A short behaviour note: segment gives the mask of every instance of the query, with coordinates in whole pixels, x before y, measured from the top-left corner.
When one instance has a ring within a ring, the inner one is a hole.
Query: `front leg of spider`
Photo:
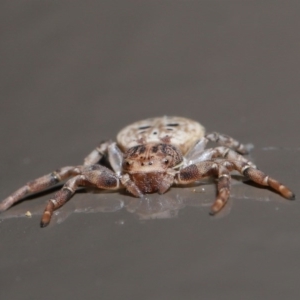
[[[225,162],[227,169],[231,170],[235,170],[239,172],[245,176],[245,177],[258,184],[264,186],[269,187],[277,192],[287,199],[291,200],[295,200],[295,194],[287,187],[281,183],[277,180],[273,178],[259,170],[244,162],[240,161],[229,161]]]
[[[73,176],[78,175],[76,167],[67,166],[69,167],[64,167],[41,177],[31,181],[26,184],[13,193],[5,199],[0,203],[0,212],[4,211],[28,195],[33,193],[37,193],[42,191],[55,185],[60,182],[65,180]]]
[[[234,160],[230,161],[230,160],[221,159],[217,161],[205,161],[195,164],[190,165],[180,170],[176,177],[175,182],[179,184],[188,184],[201,179],[205,177],[209,177],[213,176],[218,178],[217,197],[211,208],[211,214],[213,215],[221,210],[228,200],[230,193],[230,182],[231,180],[230,171],[236,170],[252,181],[260,185],[269,187],[277,192],[289,200],[294,200],[296,195],[287,187],[275,179],[267,175],[250,164],[244,161]]]
[[[218,178],[217,192],[217,196],[211,208],[210,214],[214,214],[220,211],[224,206],[227,202],[230,194],[230,189],[231,179],[229,171],[227,168],[213,161],[205,161],[197,164],[193,164],[182,169],[177,174],[175,178],[175,183],[182,184],[189,184],[206,177],[214,177]]]
[[[41,227],[44,227],[48,225],[51,219],[52,215],[54,211],[62,206],[73,196],[76,191],[77,187],[93,187],[101,189],[114,190],[118,189],[120,185],[120,181],[119,177],[113,172],[107,168],[103,166],[99,165],[93,165],[89,166],[83,166],[77,167],[74,171],[79,175],[77,175],[66,182],[62,189],[55,194],[53,199],[49,200],[42,217],[41,222]]]

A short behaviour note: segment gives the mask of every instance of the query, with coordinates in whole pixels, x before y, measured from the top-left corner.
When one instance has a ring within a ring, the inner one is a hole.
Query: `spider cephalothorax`
[[[124,155],[123,172],[128,173],[131,179],[143,194],[155,192],[164,193],[173,183],[175,173],[173,169],[183,161],[182,155],[179,149],[172,145],[161,143],[149,143],[149,144],[134,146],[126,151]]]
[[[148,119],[133,123],[121,130],[117,136],[117,142],[107,141],[102,143],[85,158],[83,165],[62,168],[28,183],[12,194],[0,203],[0,212],[5,210],[29,194],[41,191],[62,181],[67,180],[62,189],[55,194],[53,199],[49,200],[41,221],[41,227],[48,226],[54,210],[59,208],[70,199],[78,187],[91,186],[95,188],[113,190],[124,188],[131,194],[137,197],[141,197],[147,193],[157,192],[161,194],[166,192],[173,184],[185,185],[202,179],[206,177],[214,177],[218,179],[218,190],[217,197],[211,208],[211,214],[218,213],[226,203],[230,194],[231,171],[238,171],[247,178],[261,185],[270,187],[288,199],[295,199],[294,194],[283,184],[259,171],[254,164],[243,156],[248,153],[250,147],[242,144],[228,136],[217,133],[206,134],[203,126],[192,120],[180,117],[166,117]],[[209,141],[216,142],[221,145],[214,148],[204,149]],[[102,158],[107,158],[109,165],[109,169],[101,164]]]

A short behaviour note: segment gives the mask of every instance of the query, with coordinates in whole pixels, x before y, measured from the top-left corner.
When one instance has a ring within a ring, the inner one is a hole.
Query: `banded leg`
[[[217,189],[218,193],[216,199],[211,207],[210,214],[213,215],[217,213],[224,207],[228,200],[230,195],[231,177],[228,170],[226,168],[222,167],[220,169],[219,167],[218,180]]]
[[[60,191],[59,191],[55,194],[53,199],[49,200],[47,205],[45,209],[40,223],[41,227],[44,227],[48,225],[51,219],[52,215],[54,211],[55,210],[62,206],[72,197],[76,190],[78,186],[83,185],[84,181],[84,177],[81,175],[79,175],[75,177],[67,181],[67,182]]]
[[[189,164],[193,163],[196,164],[202,161],[210,160],[215,159],[219,159],[217,158],[238,161],[240,161],[249,165],[253,168],[257,168],[256,167],[253,163],[243,156],[239,154],[235,151],[227,147],[221,146],[217,147],[204,150],[202,152],[200,155],[196,156],[191,159],[187,158],[189,159]]]
[[[250,165],[239,161],[233,161],[231,162],[226,162],[226,167],[229,169],[233,170],[233,169],[238,171],[246,177],[250,179],[252,181],[258,184],[263,186],[267,186],[271,188],[280,194],[284,197],[290,200],[294,200],[295,198],[295,194],[287,187],[275,179],[267,175],[261,171],[251,167]]]
[[[84,165],[93,165],[99,162],[103,156],[107,153],[107,150],[112,141],[103,141],[105,142],[101,142],[100,145],[95,148],[84,160]]]
[[[119,175],[121,174],[123,158],[123,155],[121,151],[118,147],[116,143],[111,141],[107,141],[103,142],[85,158],[84,163],[85,166],[97,164],[105,154],[106,156],[107,154],[108,160],[113,170]]]
[[[231,137],[226,135],[215,132],[208,134],[205,137],[210,141],[218,143],[223,146],[230,148],[239,153],[244,155],[249,153],[249,149],[250,151],[252,147],[249,145],[244,145],[239,142]]]
[[[62,206],[73,196],[76,191],[78,187],[84,187],[88,186],[103,189],[119,189],[119,179],[112,171],[105,167],[100,165],[93,165],[91,166],[81,166],[74,169],[79,175],[76,176],[67,181],[61,190],[57,192],[54,196],[54,198],[49,200],[42,217],[41,222],[41,227],[44,227],[48,225],[51,219],[52,215],[54,211]]]
[[[13,193],[5,199],[0,203],[0,212],[7,210],[10,207],[17,202],[22,199],[29,194],[39,192],[44,190],[55,185],[60,182],[74,175],[76,175],[76,171],[74,171],[74,167],[68,167],[64,167],[51,173],[29,182],[25,185]]]
[[[212,206],[210,214],[214,215],[222,209],[227,202],[230,195],[230,188],[231,178],[229,172],[227,168],[213,161],[205,161],[197,164],[194,164],[180,170],[177,174],[175,178],[175,183],[184,184],[188,184],[201,179],[205,177],[211,176],[218,177],[217,193],[217,197]]]

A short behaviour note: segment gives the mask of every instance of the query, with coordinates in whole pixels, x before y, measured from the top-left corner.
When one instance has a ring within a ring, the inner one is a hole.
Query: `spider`
[[[116,138],[117,142],[109,141],[104,141],[85,158],[83,165],[63,167],[49,174],[29,182],[0,203],[0,211],[4,211],[29,194],[39,192],[52,186],[62,181],[66,181],[62,188],[48,201],[40,223],[41,227],[48,226],[54,211],[64,205],[73,195],[78,187],[91,187],[99,189],[116,190],[124,188],[135,197],[143,197],[144,194],[157,192],[163,195],[173,184],[180,185],[186,185],[207,177],[217,177],[217,197],[211,207],[210,214],[214,215],[224,207],[230,195],[231,171],[237,171],[247,178],[260,185],[269,187],[288,199],[295,200],[295,195],[284,185],[257,169],[255,165],[243,156],[249,152],[250,146],[244,145],[229,136],[215,132],[206,134],[203,126],[197,122],[183,117],[175,117],[165,116],[157,118],[151,118],[136,122],[126,127],[119,132]],[[219,143],[218,147],[204,149],[209,141]],[[108,158],[109,168],[102,164],[103,158]]]

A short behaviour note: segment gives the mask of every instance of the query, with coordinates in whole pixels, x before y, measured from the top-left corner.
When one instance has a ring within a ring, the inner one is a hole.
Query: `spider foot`
[[[215,201],[211,207],[209,214],[213,216],[219,212],[224,206],[226,202],[222,201],[224,200],[219,199],[215,200]]]
[[[286,187],[287,186],[281,185],[279,188],[279,192],[286,198],[289,200],[295,200],[296,198],[295,194]]]
[[[51,218],[50,214],[47,212],[46,211],[43,215],[42,219],[40,223],[40,227],[43,228],[49,225]]]
[[[57,201],[53,199],[54,200],[49,200],[49,201],[46,207],[42,217],[41,219],[40,226],[43,228],[49,225],[53,212],[55,209],[55,205],[57,202]]]
[[[223,172],[221,172],[221,173],[218,180],[218,193],[217,198],[211,207],[210,214],[210,215],[214,215],[217,213],[224,207],[228,200],[230,195],[230,176],[223,168]]]
[[[70,189],[72,188],[68,187],[64,187],[63,189],[59,191],[55,194],[54,199],[49,200],[47,205],[45,209],[41,220],[40,225],[42,228],[47,226],[49,224],[54,211],[60,207],[64,204],[71,198],[75,191]]]

